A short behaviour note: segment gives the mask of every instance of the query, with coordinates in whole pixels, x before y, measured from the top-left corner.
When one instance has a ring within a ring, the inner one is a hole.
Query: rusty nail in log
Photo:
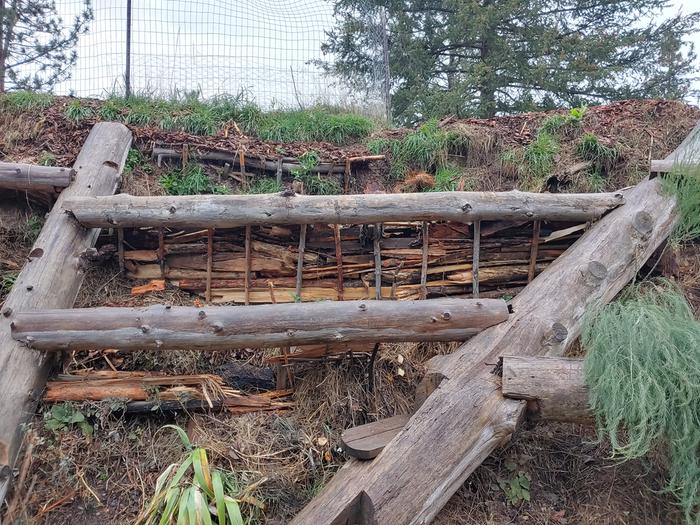
[[[169,212],[170,214],[174,214],[175,213],[177,209],[176,206],[172,205],[169,208]]]
[[[26,289],[27,291],[31,291],[33,290],[33,286],[32,285],[28,285],[27,287],[26,285]]]
[[[198,318],[200,319],[204,319],[206,317],[206,313],[203,311],[199,311],[198,314]]]
[[[172,305],[169,305],[169,304],[165,306],[166,311],[167,310],[170,310],[172,307]]]
[[[143,325],[141,325],[140,328],[143,333],[146,333],[150,331],[150,326],[145,324]]]
[[[2,314],[4,317],[8,317],[11,316],[12,312],[12,310],[10,307],[6,307],[8,308],[3,309]]]
[[[366,310],[366,304],[363,303],[359,305],[358,304],[358,308],[361,310]]]
[[[451,319],[451,315],[450,312],[446,311],[444,313],[443,311],[442,318],[443,320],[447,320]]]

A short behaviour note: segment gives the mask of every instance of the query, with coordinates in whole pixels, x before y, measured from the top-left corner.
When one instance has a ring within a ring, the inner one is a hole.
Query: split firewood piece
[[[153,292],[157,291],[161,291],[165,290],[166,285],[166,281],[162,279],[153,279],[146,284],[132,287],[131,291],[131,295],[142,295]]]

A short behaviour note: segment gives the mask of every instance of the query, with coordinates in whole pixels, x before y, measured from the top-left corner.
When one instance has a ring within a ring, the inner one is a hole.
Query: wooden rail
[[[256,306],[222,306],[210,308],[156,306],[145,308],[99,308],[29,311],[16,314],[12,327],[12,337],[35,349],[52,351],[115,348],[126,350],[153,349],[188,349],[211,350],[272,347],[326,343],[353,342],[452,341],[464,340],[490,326],[508,319],[508,305],[501,299],[468,300],[447,298],[405,302],[371,301],[318,302],[299,304],[276,304]]]
[[[453,192],[316,196],[292,194],[167,196],[139,197],[123,194],[112,196],[69,199],[62,206],[84,226],[93,228],[132,227],[226,228],[248,225],[276,224],[365,224],[398,221],[416,221],[447,220],[463,222],[482,220],[536,220],[587,221],[596,219],[624,203],[622,193],[578,194],[546,194],[512,191],[507,192]]]
[[[11,163],[0,162],[0,188],[5,189],[42,192],[54,192],[58,189],[68,187],[71,183],[75,176],[75,170],[70,168]]]

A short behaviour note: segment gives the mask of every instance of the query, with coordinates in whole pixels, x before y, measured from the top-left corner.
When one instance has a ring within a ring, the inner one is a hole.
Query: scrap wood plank
[[[385,446],[404,427],[411,417],[410,415],[398,415],[367,424],[347,429],[341,434],[341,441],[343,448],[348,455],[360,459],[367,460],[375,458]]]
[[[12,468],[21,442],[21,424],[32,416],[54,357],[28,350],[11,338],[10,327],[17,312],[41,308],[69,308],[73,305],[84,276],[79,255],[93,246],[100,230],[84,228],[65,212],[62,205],[69,198],[81,198],[112,194],[116,190],[131,142],[131,133],[124,125],[115,123],[98,123],[91,130],[74,164],[76,174],[73,183],[60,194],[33,246],[32,253],[6,299],[0,319],[0,432],[0,502],[4,499],[11,477]]]
[[[343,523],[343,517],[360,512],[365,517],[371,515],[377,524],[428,524],[475,468],[498,446],[510,439],[524,413],[526,402],[504,398],[501,394],[500,379],[492,373],[500,355],[561,355],[580,333],[583,316],[589,306],[610,301],[634,275],[670,232],[676,219],[674,199],[662,192],[658,180],[646,180],[625,194],[626,204],[594,224],[573,246],[527,286],[512,302],[513,312],[509,320],[486,330],[474,337],[453,354],[432,360],[429,378],[441,384],[418,409],[406,425],[373,461],[350,460],[312,501],[297,515],[291,524]]]

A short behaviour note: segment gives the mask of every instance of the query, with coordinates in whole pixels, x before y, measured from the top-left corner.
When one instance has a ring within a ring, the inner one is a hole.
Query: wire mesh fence
[[[376,43],[376,70],[367,90],[354,90],[343,79],[326,72],[322,64],[334,58],[323,53],[322,44],[336,22],[332,2],[320,0],[97,0],[92,3],[93,17],[85,34],[81,35],[75,48],[77,59],[68,71],[69,76],[52,86],[55,93],[97,98],[128,93],[164,97],[180,96],[195,93],[204,99],[223,95],[248,97],[265,109],[331,104],[356,107],[381,114],[386,110],[386,79],[388,74],[382,48],[386,35],[381,13],[369,8],[366,13],[368,41]],[[84,0],[55,0],[56,13],[67,26],[86,8]]]

